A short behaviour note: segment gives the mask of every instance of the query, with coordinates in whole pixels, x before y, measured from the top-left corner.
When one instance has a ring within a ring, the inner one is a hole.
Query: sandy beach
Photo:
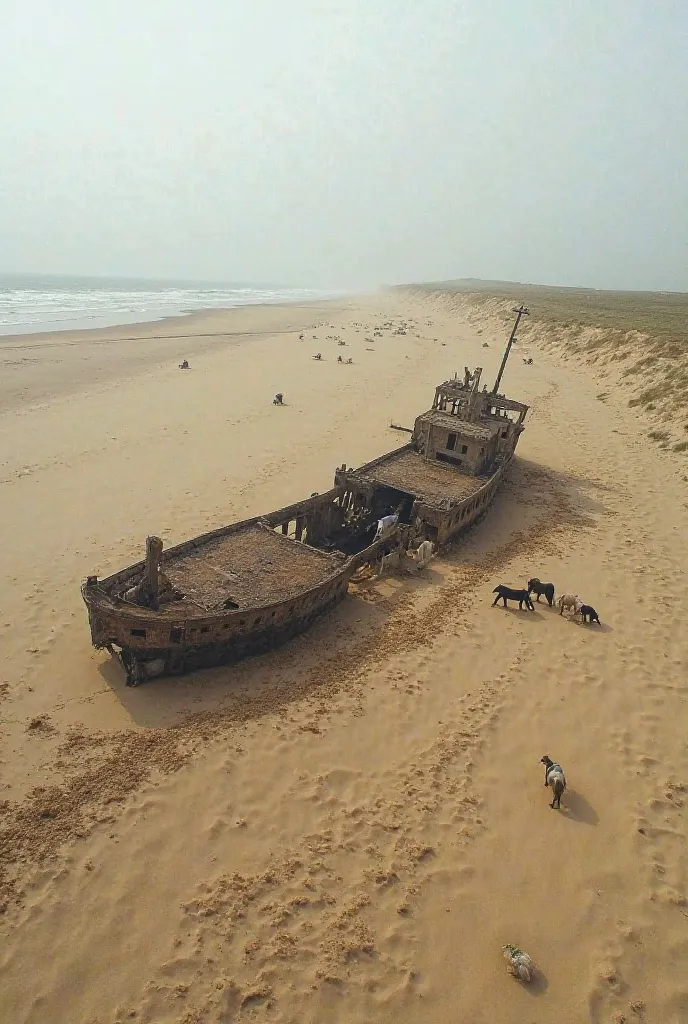
[[[652,443],[646,410],[628,407],[629,382],[553,344],[545,329],[524,332],[503,379],[505,393],[532,406],[510,475],[485,519],[416,578],[392,578],[353,590],[342,605],[285,648],[242,664],[126,689],[121,670],[106,653],[93,651],[79,586],[88,574],[104,575],[141,557],[148,533],[168,544],[327,489],[342,462],[355,466],[404,442],[389,422],[408,426],[431,404],[435,384],[478,364],[492,382],[508,335],[498,307],[481,309],[453,296],[396,291],[348,301],[216,311],[141,326],[0,340],[0,529],[3,538],[0,613],[0,1020],[15,1024],[199,1022],[556,1024],[688,1021],[688,914],[685,801],[688,790],[686,727],[688,495],[685,454]],[[539,602],[534,614],[490,607],[495,584],[523,585],[533,575],[579,595],[599,611],[602,627],[585,627]],[[564,766],[569,784],[560,812],[549,810],[540,758],[546,753]],[[511,978],[500,950],[505,942],[527,949],[538,969],[530,986]]]

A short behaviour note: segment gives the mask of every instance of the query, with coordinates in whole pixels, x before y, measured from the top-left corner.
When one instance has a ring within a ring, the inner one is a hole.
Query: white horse
[[[418,572],[424,569],[430,561],[434,553],[434,546],[431,541],[425,539],[419,546],[414,555],[417,565]]]

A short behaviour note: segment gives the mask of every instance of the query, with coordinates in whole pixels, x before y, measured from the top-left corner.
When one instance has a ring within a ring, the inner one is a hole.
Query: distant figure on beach
[[[283,405],[283,393],[276,393],[273,399],[273,404],[276,405]]]
[[[179,366],[180,369],[190,369],[189,364],[187,360],[185,359]]]
[[[319,361],[322,360],[322,356],[320,352],[319,352],[313,356],[313,360],[314,359]]]
[[[352,358],[348,358],[346,361],[346,363],[350,365],[353,364],[353,360]]]
[[[343,359],[342,359],[341,355],[337,357],[338,364],[339,363],[343,363]]]

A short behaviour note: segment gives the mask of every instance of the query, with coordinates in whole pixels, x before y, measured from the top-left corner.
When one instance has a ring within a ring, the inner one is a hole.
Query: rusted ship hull
[[[355,502],[374,502],[383,491],[387,500],[405,500],[408,504],[408,519],[422,524],[423,537],[431,540],[437,548],[441,548],[461,534],[487,511],[508,470],[512,457],[504,457],[489,474],[482,478],[462,478],[471,482],[444,507],[438,506],[426,492],[435,482],[423,480],[422,467],[411,462],[399,472],[399,464],[415,453],[411,444],[381,457],[355,471],[337,470],[336,481]]]
[[[313,586],[301,589],[289,599],[243,608],[188,615],[188,606],[173,603],[158,611],[138,606],[119,597],[145,571],[143,560],[103,580],[90,576],[82,586],[82,596],[87,607],[93,647],[108,650],[124,667],[127,685],[134,686],[158,676],[179,675],[201,669],[233,663],[245,657],[274,649],[306,630],[321,616],[345,599],[352,576],[361,566],[374,560],[383,542],[377,541],[348,557],[343,556],[337,569]],[[192,554],[212,542],[253,528],[274,536],[283,544],[303,546],[306,527],[297,541],[288,531],[299,532],[298,522],[308,523],[309,514],[329,503],[345,509],[361,498],[360,490],[341,469],[337,474],[339,485],[327,493],[266,516],[231,525],[166,550],[160,563],[163,571],[176,559]],[[509,466],[507,461],[462,500],[444,512],[414,501],[408,517],[421,518],[426,532],[439,547],[456,538],[486,512]],[[382,460],[377,460],[357,472],[373,473]]]
[[[387,564],[400,565],[408,550],[428,541],[440,549],[486,513],[511,463],[528,407],[495,392],[479,391],[480,369],[437,386],[432,409],[417,418],[410,443],[356,469],[337,468],[333,488],[273,513],[227,526],[163,551],[161,539],[148,537],[146,559],[105,579],[90,576],[82,586],[94,647],[111,651],[123,664],[129,686],[157,676],[178,674],[223,664],[276,647],[307,629],[321,615],[343,600],[356,569],[388,555]]]
[[[342,515],[343,488],[336,488],[271,514],[223,527],[166,550],[159,561],[162,572],[173,575],[175,565],[182,567],[187,591],[185,601],[173,601],[156,609],[141,607],[122,596],[145,571],[146,563],[142,561],[104,579],[89,577],[82,586],[82,596],[87,607],[93,647],[110,651],[124,666],[128,685],[136,685],[155,676],[181,674],[202,668],[232,663],[240,658],[274,648],[303,631],[346,596],[350,578],[360,565],[374,557],[380,543],[369,544],[352,556],[311,547],[306,541],[321,542]],[[242,558],[254,572],[253,563],[263,556],[263,574],[272,572],[274,579],[252,600],[230,608],[235,602],[225,600],[221,609],[203,608],[201,598],[211,601],[226,576],[229,591],[236,583],[237,573],[223,570],[223,553],[235,569]]]
[[[125,671],[127,685],[134,686],[158,676],[180,675],[202,669],[231,664],[248,656],[263,653],[278,647],[309,628],[317,618],[338,604],[346,595],[352,568],[324,588],[305,594],[296,607],[286,610],[278,607],[257,609],[250,619],[227,620],[214,619],[202,627],[195,622],[190,625],[181,620],[162,631],[147,617],[134,614],[122,615],[121,610],[114,608],[110,615],[92,588],[85,583],[81,591],[88,608],[94,647],[107,649],[120,661]]]

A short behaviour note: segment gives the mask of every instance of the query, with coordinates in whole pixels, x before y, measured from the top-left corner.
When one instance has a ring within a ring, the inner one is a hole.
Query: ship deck
[[[444,505],[467,498],[485,484],[485,479],[469,475],[442,463],[429,461],[413,449],[408,449],[395,452],[385,458],[378,460],[368,468],[364,466],[357,471],[358,475],[371,479],[378,483],[412,495],[417,499],[431,505]]]
[[[341,554],[321,551],[260,526],[252,526],[220,537],[214,537],[190,550],[168,553],[161,567],[165,575],[185,596],[182,601],[162,606],[160,612],[177,616],[182,605],[210,611],[222,609],[228,600],[240,609],[258,607],[292,599],[323,582],[342,568],[346,560]]]

